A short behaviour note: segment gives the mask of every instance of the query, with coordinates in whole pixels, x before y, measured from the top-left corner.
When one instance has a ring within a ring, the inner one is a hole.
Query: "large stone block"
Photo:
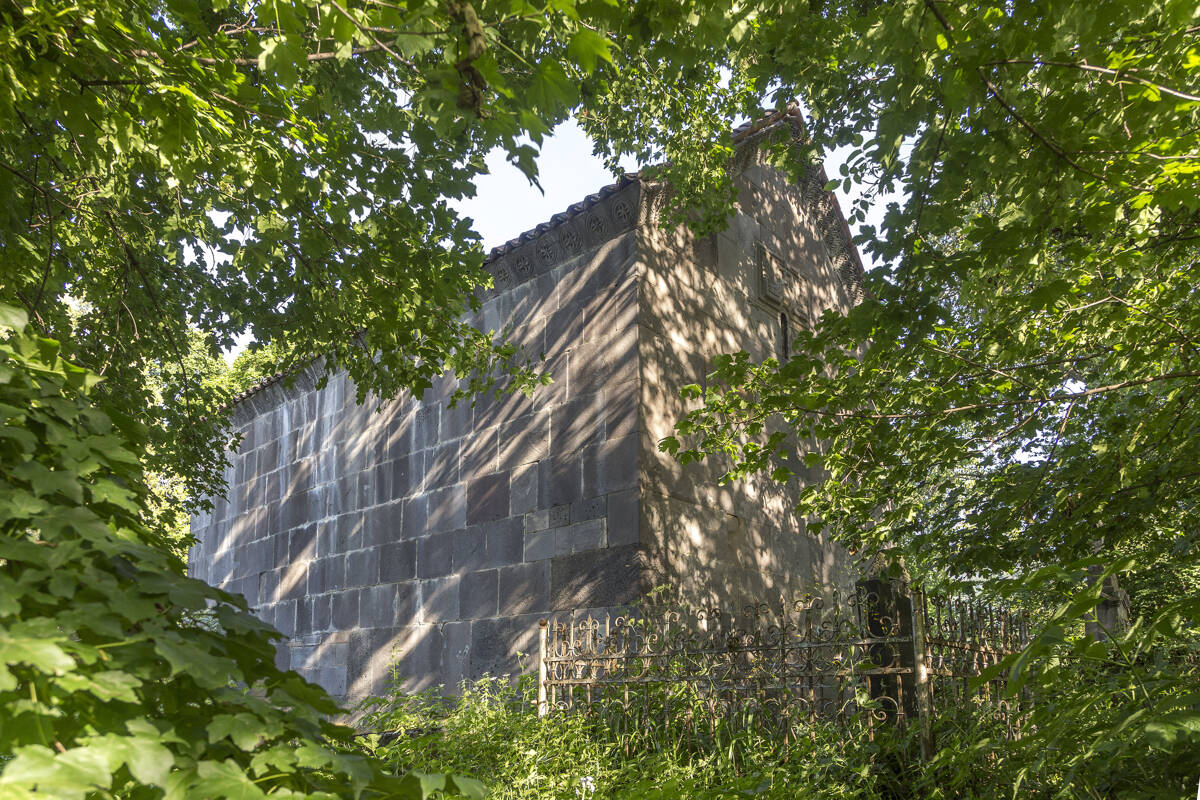
[[[523,519],[518,517],[504,519],[486,523],[482,527],[486,534],[486,553],[485,566],[494,567],[521,562],[523,560],[524,528]]]
[[[538,615],[531,614],[514,617],[502,617],[476,620],[471,623],[470,664],[470,677],[477,679],[484,675],[499,676],[517,674],[521,668],[521,655],[536,654],[538,622]]]
[[[407,540],[385,544],[379,549],[380,569],[380,580],[387,583],[414,579],[416,575],[417,545],[415,541]]]
[[[607,501],[606,495],[584,499],[571,505],[571,522],[576,523],[588,520],[597,519],[606,515]]]
[[[465,521],[469,526],[507,517],[509,513],[510,499],[509,472],[502,472],[475,478],[467,483],[467,504]]]
[[[366,526],[366,518],[362,512],[354,512],[340,515],[336,521],[337,531],[338,551],[345,552],[362,548],[367,545]]]
[[[461,575],[449,575],[419,582],[419,602],[418,617],[413,621],[424,624],[450,622],[460,618],[460,609]]]
[[[602,396],[597,393],[582,396],[578,396],[554,408],[551,415],[551,440],[555,454],[559,456],[567,455],[604,438],[605,417],[601,402]],[[577,394],[572,386],[572,395]]]
[[[371,488],[373,492],[368,505],[376,505],[389,502],[395,495],[391,486],[392,469],[387,463],[377,463],[369,470],[370,474]]]
[[[542,508],[528,513],[524,517],[525,529],[526,533],[530,533],[544,530],[550,527],[549,518],[550,510]]]
[[[558,609],[612,607],[630,604],[649,591],[643,557],[636,546],[623,546],[558,557],[551,560],[551,608]]]
[[[607,541],[610,546],[637,544],[640,540],[638,489],[628,489],[608,494],[607,499]]]
[[[426,530],[432,533],[456,530],[467,526],[467,493],[465,484],[460,483],[427,493],[428,501],[428,517],[426,523]]]
[[[550,451],[551,434],[550,415],[545,413],[535,413],[521,416],[501,424],[499,436],[499,469],[506,470],[533,463],[546,457]]]
[[[398,541],[403,539],[403,502],[397,501],[377,506],[365,512],[367,533],[366,540],[368,546],[379,546]]]
[[[419,451],[415,453],[400,455],[390,462],[391,474],[390,481],[391,499],[399,499],[413,494],[419,488],[424,470],[424,453]]]
[[[510,475],[510,516],[519,516],[535,510],[538,502],[539,468],[537,462],[514,468]]]
[[[496,616],[498,608],[498,572],[492,569],[463,574],[460,586],[460,616],[465,619],[475,619]]]
[[[523,557],[525,561],[536,561],[553,557],[555,553],[555,547],[556,529],[544,529],[526,533],[524,538]]]
[[[438,577],[449,574],[452,569],[455,533],[450,532],[429,535],[417,541],[417,577],[424,579]]]
[[[410,581],[372,586],[360,591],[359,627],[393,627],[411,624],[416,618],[418,598],[417,584]]]
[[[311,597],[312,615],[312,629],[315,631],[324,631],[329,630],[332,626],[332,595],[328,594],[322,594]]]
[[[346,555],[346,586],[351,587],[358,587],[372,585],[379,582],[379,550],[374,548],[352,551]]]
[[[448,402],[441,408],[440,437],[442,441],[451,441],[467,435],[472,432],[473,410],[469,400],[461,400],[452,408]]]
[[[539,506],[568,505],[582,498],[582,468],[581,459],[578,454],[561,455],[557,454],[540,462],[540,479]]]
[[[477,427],[472,433],[459,441],[461,462],[460,467],[462,476],[471,479],[498,471],[499,467],[499,424],[484,428]]]
[[[585,449],[582,461],[583,471],[582,491],[587,496],[597,496],[635,487],[638,482],[638,458],[639,436],[629,436],[618,439],[610,439]]]
[[[288,553],[288,559],[292,561],[314,558],[316,554],[316,524],[312,524],[293,530],[290,534]]]
[[[441,664],[443,685],[449,693],[458,693],[467,675],[469,667],[470,639],[470,621],[448,622],[441,626],[442,646]]]
[[[431,406],[422,406],[417,409],[413,426],[413,450],[418,450],[431,448],[438,442],[439,434],[440,408],[435,404]]]
[[[335,591],[340,590],[346,587],[345,570],[345,556],[341,554],[337,554],[322,560],[324,563],[325,582],[329,591]]]
[[[427,491],[451,486],[459,482],[460,478],[459,464],[460,456],[460,443],[456,441],[439,445],[426,451],[426,462],[425,487]]]
[[[407,539],[413,539],[423,536],[427,532],[429,499],[427,495],[422,494],[403,500],[401,537]]]
[[[532,563],[516,564],[499,569],[499,613],[503,616],[549,611],[550,591],[550,562],[544,560]]]
[[[385,668],[388,663],[394,664],[396,673],[403,686],[410,691],[422,691],[442,684],[442,656],[444,645],[441,628],[436,625],[415,625],[402,628],[392,641],[391,657],[385,661]]]
[[[296,622],[297,602],[294,600],[289,600],[275,604],[274,611],[273,623],[277,630],[282,634],[289,637],[296,634]]]
[[[351,630],[357,628],[359,617],[359,598],[357,590],[344,590],[334,594],[332,600],[332,615],[333,627],[338,630]]]
[[[484,568],[486,560],[486,532],[483,526],[473,526],[464,530],[454,532],[454,548],[452,568],[455,572],[464,572]]]

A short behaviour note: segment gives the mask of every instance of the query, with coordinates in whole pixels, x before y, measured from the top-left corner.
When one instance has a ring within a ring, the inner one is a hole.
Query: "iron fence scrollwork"
[[[1025,642],[1028,626],[1023,616],[972,599],[927,596],[896,581],[862,581],[852,592],[749,605],[736,611],[713,607],[687,609],[652,604],[621,615],[572,612],[540,622],[538,664],[538,713],[571,711],[603,716],[624,733],[636,736],[685,734],[703,741],[749,727],[786,747],[798,736],[815,736],[818,721],[874,727],[886,723],[904,725],[920,722],[923,754],[931,753],[930,722],[939,704],[969,700],[991,703],[1007,715],[998,681],[972,691],[970,681]]]

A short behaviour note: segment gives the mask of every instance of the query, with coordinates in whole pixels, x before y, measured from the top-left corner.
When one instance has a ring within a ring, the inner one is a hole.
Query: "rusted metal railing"
[[[1011,722],[999,679],[972,691],[970,681],[1025,643],[1028,625],[1023,615],[993,607],[974,599],[927,596],[896,581],[864,581],[845,596],[807,596],[786,602],[752,604],[735,613],[716,607],[688,609],[650,605],[622,615],[573,612],[542,621],[539,629],[538,710],[541,715],[570,710],[603,715],[630,735],[670,732],[710,738],[749,726],[786,747],[798,736],[814,736],[819,723],[864,725],[871,733],[878,724],[919,724],[922,755],[927,758],[933,753],[933,721],[941,705],[969,700],[996,708]]]

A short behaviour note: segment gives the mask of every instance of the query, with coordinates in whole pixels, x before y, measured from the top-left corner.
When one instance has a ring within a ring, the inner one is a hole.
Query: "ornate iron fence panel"
[[[925,597],[894,581],[863,581],[849,596],[807,596],[794,601],[753,604],[734,612],[719,608],[685,609],[650,605],[624,615],[597,615],[575,612],[542,621],[539,637],[538,685],[539,714],[572,711],[602,716],[622,734],[635,739],[686,736],[693,742],[720,744],[749,730],[785,747],[798,736],[815,737],[822,723],[873,728],[883,722],[905,725],[919,718],[925,731],[936,703],[962,699],[971,679],[1024,642],[1024,623],[1016,616],[972,601]],[[984,689],[985,702],[1002,696]]]

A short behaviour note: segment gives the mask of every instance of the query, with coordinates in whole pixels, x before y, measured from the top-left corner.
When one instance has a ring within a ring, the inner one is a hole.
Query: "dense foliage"
[[[805,98],[815,145],[849,144],[844,183],[900,190],[877,232],[868,228],[859,240],[883,265],[868,276],[869,297],[846,318],[829,318],[799,336],[789,362],[754,364],[743,354],[718,358],[707,383],[687,391],[702,402],[664,445],[684,458],[728,457],[731,479],[762,470],[783,478],[804,466],[824,475],[798,498],[798,512],[857,552],[890,548],[924,579],[969,579],[1061,609],[1016,668],[1049,664],[1041,679],[1061,682],[1060,714],[1087,714],[1114,695],[1126,698],[1125,712],[1069,744],[1070,757],[1109,758],[1112,748],[1165,747],[1189,764],[1200,763],[1200,705],[1191,675],[1166,666],[1148,683],[1144,659],[1157,648],[1185,645],[1200,623],[1200,471],[1198,236],[1200,232],[1200,19],[1195,2],[1067,2],[970,3],[926,1],[821,6],[765,16],[737,48],[757,86]],[[1090,651],[1077,623],[1104,601],[1102,575],[1117,573],[1134,593],[1142,623],[1120,640],[1129,657],[1103,683],[1079,686],[1064,654]]]
[[[193,489],[218,490],[222,461],[217,410],[227,396],[187,369],[188,338],[194,328],[211,334],[214,354],[244,332],[279,345],[278,367],[318,353],[379,395],[423,387],[449,367],[479,389],[507,367],[535,364],[540,353],[518,355],[499,337],[467,327],[460,318],[475,287],[488,282],[476,236],[445,202],[470,193],[486,152],[500,146],[532,176],[536,143],[577,101],[588,74],[613,57],[603,31],[621,15],[606,2],[441,2],[156,0],[90,0],[80,3],[2,1],[0,17],[0,191],[8,199],[0,213],[0,299],[25,309],[40,333],[71,343],[71,357],[106,377],[103,392],[150,423],[155,462],[180,470]],[[169,363],[165,402],[157,402],[142,378],[149,370]],[[528,371],[516,371],[515,387],[535,380]]]
[[[1110,725],[1127,700],[1118,691],[1083,715],[1063,716],[1054,701],[1065,687],[1053,685],[1024,724],[1027,733],[1040,729],[1041,735],[1010,739],[1002,719],[985,707],[954,703],[939,704],[933,731],[938,750],[930,761],[922,763],[915,729],[900,730],[886,725],[867,726],[863,717],[844,724],[799,722],[790,742],[738,727],[717,748],[688,731],[723,727],[704,701],[677,697],[670,717],[677,723],[689,719],[695,726],[667,725],[656,707],[644,729],[618,734],[603,721],[576,713],[557,713],[538,719],[532,684],[517,686],[487,680],[464,686],[460,699],[394,693],[372,701],[366,719],[374,734],[364,740],[366,748],[398,771],[420,764],[440,770],[489,776],[490,795],[498,800],[644,800],[708,800],[712,798],[838,798],[912,800],[963,798],[992,799],[1127,796],[1177,798],[1194,792],[1194,762],[1160,750],[1106,750],[1103,758],[1076,759],[1077,745],[1092,727]],[[1105,683],[1109,668],[1082,665],[1075,692],[1085,692],[1089,681]],[[1193,661],[1192,680],[1200,677]]]
[[[125,415],[92,401],[98,376],[63,359],[56,341],[24,334],[25,313],[0,304],[0,324],[17,330],[0,344],[0,705],[0,797],[116,797],[426,797],[438,786],[479,795],[478,783],[435,776],[391,776],[374,760],[352,752],[350,730],[327,721],[338,709],[322,689],[274,666],[276,633],[249,613],[244,600],[185,577],[181,560],[170,552],[160,531],[145,525],[146,490],[140,461],[145,429]]]

